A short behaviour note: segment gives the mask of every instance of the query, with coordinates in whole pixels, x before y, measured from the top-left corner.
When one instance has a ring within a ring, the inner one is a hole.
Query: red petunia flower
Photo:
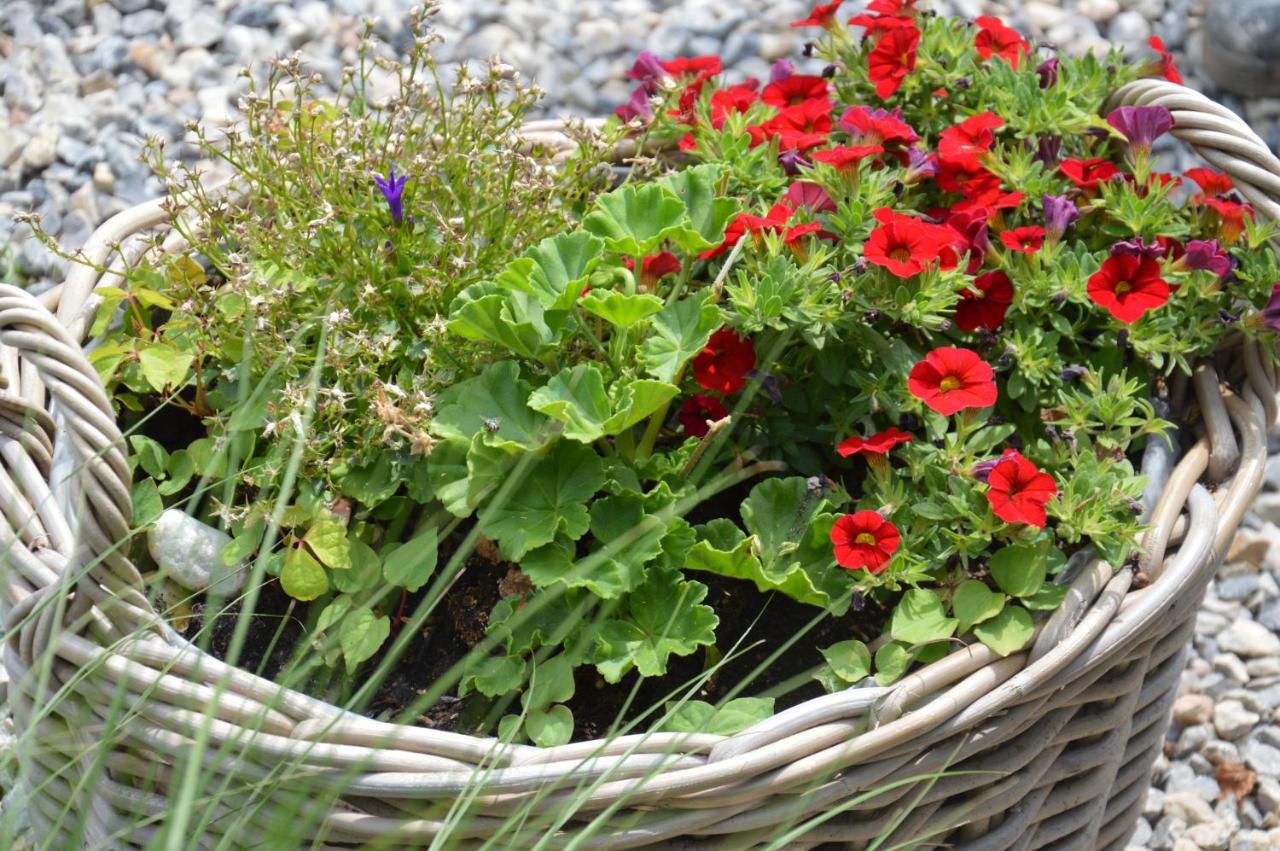
[[[810,12],[807,18],[797,21],[791,22],[790,27],[820,27],[827,30],[832,29],[836,23],[836,13],[844,0],[834,0],[830,3],[816,5]]]
[[[1230,177],[1220,172],[1207,168],[1199,167],[1185,170],[1184,176],[1195,182],[1205,196],[1213,196],[1224,195],[1233,189],[1234,185]]]
[[[750,339],[741,337],[728,328],[722,328],[712,335],[707,345],[693,360],[693,371],[695,379],[703,388],[727,395],[737,392],[746,384],[746,376],[756,365],[756,353]]]
[[[989,151],[994,141],[993,130],[1002,126],[1005,122],[997,115],[987,112],[971,116],[959,124],[940,132],[937,154],[940,160],[950,163],[963,164],[970,167],[977,167],[981,156]]]
[[[993,370],[976,352],[965,348],[939,347],[913,366],[908,379],[908,390],[933,410],[945,416],[967,409],[988,407],[995,404],[998,395]]]
[[[864,510],[856,513],[843,516],[834,523],[830,534],[836,561],[842,567],[850,569],[864,569],[873,574],[880,574],[887,566],[900,544],[900,535],[896,527],[875,511]]]
[[[712,95],[710,101],[711,125],[718,130],[722,129],[729,114],[736,113],[745,113],[756,101],[758,96],[754,87],[740,84],[715,91]]]
[[[694,394],[683,402],[678,415],[678,419],[687,435],[700,438],[706,435],[709,430],[708,422],[718,421],[728,415],[728,410],[718,399],[704,394]]]
[[[899,27],[885,32],[869,55],[868,60],[869,79],[874,83],[877,95],[882,99],[886,99],[893,95],[900,87],[907,74],[916,67],[917,50],[921,35],[920,31],[913,25],[909,27]]]
[[[779,114],[760,125],[751,125],[746,128],[751,138],[751,146],[756,146],[776,137],[780,151],[798,150],[806,151],[826,144],[832,125],[830,113],[830,104],[824,101],[810,100],[795,106],[784,108]]]
[[[1092,301],[1105,309],[1116,319],[1127,324],[1135,322],[1148,311],[1160,307],[1168,301],[1171,287],[1160,276],[1160,263],[1153,258],[1139,255],[1126,254],[1110,257],[1104,261],[1099,271],[1089,278],[1087,292]]]
[[[901,431],[894,426],[866,438],[854,436],[846,439],[837,445],[837,452],[842,457],[849,457],[857,454],[880,455],[886,455],[891,449],[900,444],[910,442],[913,438],[911,434]]]
[[[955,321],[957,326],[964,332],[972,332],[982,328],[995,331],[1002,325],[1014,294],[1012,282],[1005,272],[996,269],[979,276],[973,282],[973,287],[977,289],[978,294],[969,289],[962,290],[960,301],[956,304]]]
[[[803,263],[808,256],[804,238],[811,236],[821,239],[827,239],[834,242],[836,238],[835,234],[825,230],[819,222],[811,222],[786,228],[783,238],[783,244]]]
[[[856,173],[858,165],[863,159],[885,152],[882,145],[860,145],[858,146],[838,146],[828,150],[815,151],[811,156],[813,160],[824,163],[843,173]]]
[[[1120,173],[1118,167],[1106,158],[1096,157],[1085,160],[1073,159],[1063,160],[1059,165],[1059,170],[1077,186],[1083,189],[1095,189],[1100,182],[1109,181],[1116,175]]]
[[[989,473],[987,499],[997,517],[1009,523],[1023,523],[1042,529],[1047,519],[1045,507],[1057,494],[1057,488],[1052,475],[1039,470],[1034,463],[1013,449],[1008,449]]]
[[[866,11],[888,16],[895,16],[914,15],[916,11],[914,7],[916,0],[872,0],[866,7]]]
[[[668,251],[663,251],[658,253],[645,256],[642,262],[640,277],[641,283],[650,286],[666,275],[678,273],[681,268],[681,263],[676,255]],[[634,270],[635,265],[633,257],[626,257],[623,261],[627,268]]]
[[[863,27],[866,31],[865,35],[873,39],[877,39],[885,32],[900,28],[914,27],[914,19],[910,17],[862,14],[849,19],[848,23],[853,26]]]
[[[1025,196],[1021,191],[1006,191],[996,174],[985,171],[967,182],[964,192],[966,199],[953,205],[954,212],[983,211],[989,221],[1001,210],[1015,208],[1020,205]]]
[[[794,212],[792,208],[784,203],[776,203],[764,217],[741,212],[726,227],[724,239],[720,245],[706,250],[698,255],[698,259],[709,259],[719,256],[735,246],[745,234],[749,232],[758,239],[768,232],[781,232]]]
[[[847,109],[841,116],[838,123],[848,133],[856,144],[879,144],[888,147],[895,145],[909,146],[919,141],[919,137],[913,129],[902,120],[898,109],[888,112],[864,106],[854,106]]]
[[[1217,213],[1220,220],[1219,237],[1222,242],[1229,245],[1236,242],[1245,229],[1245,218],[1253,219],[1253,212],[1251,206],[1233,201],[1219,198],[1206,198],[1203,202]]]
[[[1161,56],[1155,70],[1168,81],[1178,84],[1183,84],[1183,78],[1175,66],[1172,55],[1167,50],[1162,40],[1158,37],[1153,35],[1148,40],[1148,45]]]
[[[1000,236],[1001,242],[1010,250],[1025,253],[1034,253],[1042,248],[1045,238],[1045,228],[1038,226],[1025,226],[1002,232]]]
[[[694,57],[680,57],[660,63],[664,70],[674,77],[681,79],[691,78],[700,82],[720,74],[723,70],[723,63],[719,56],[712,55]]]
[[[693,151],[697,149],[697,140],[693,133],[690,132],[681,137],[678,143],[678,149],[687,152]]]
[[[998,17],[985,16],[975,19],[980,30],[975,39],[975,47],[980,57],[985,60],[996,54],[1007,61],[1016,68],[1022,55],[1029,51],[1029,46],[1019,33],[1005,25]]]
[[[962,255],[968,255],[967,274],[975,274],[982,265],[990,246],[987,224],[990,212],[983,208],[968,210],[941,210],[938,217],[945,217],[944,224],[957,235],[953,248],[956,257],[952,258],[943,253],[942,268],[954,268]]]
[[[794,74],[779,81],[771,83],[764,88],[761,94],[761,100],[765,103],[781,109],[798,105],[810,100],[819,100],[825,102],[829,101],[829,86],[824,77]]]
[[[881,208],[875,211],[875,217],[881,224],[872,231],[864,247],[864,256],[867,261],[883,267],[899,277],[908,278],[915,276],[940,258],[945,249],[955,244],[955,232],[944,226],[931,224],[912,217],[894,213],[890,208]]]
[[[807,207],[815,213],[832,212],[837,211],[837,206],[825,189],[819,184],[808,181],[797,181],[789,186],[783,197],[783,202],[795,209],[802,207]]]

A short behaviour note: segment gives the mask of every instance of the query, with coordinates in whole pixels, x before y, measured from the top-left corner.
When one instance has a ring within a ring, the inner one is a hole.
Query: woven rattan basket
[[[544,847],[602,848],[672,847],[748,848],[778,836],[779,824],[834,809],[840,811],[788,847],[847,841],[854,848],[890,829],[896,842],[924,838],[963,849],[1122,848],[1130,833],[1159,753],[1201,595],[1260,484],[1266,449],[1265,428],[1275,420],[1277,377],[1268,357],[1238,336],[1173,393],[1194,394],[1203,427],[1188,434],[1188,451],[1148,450],[1150,523],[1139,570],[1084,562],[1061,609],[1039,628],[1033,647],[1003,659],[979,643],[959,651],[886,689],[854,689],[801,704],[733,737],[661,734],[543,749],[367,720],[226,665],[177,637],[149,606],[142,578],[118,546],[130,533],[130,472],[109,399],[81,347],[96,305],[94,286],[121,284],[120,270],[137,254],[129,237],[164,227],[167,210],[157,201],[121,213],[98,230],[85,249],[106,274],[79,266],[62,286],[39,299],[11,287],[0,288],[0,366],[8,387],[0,396],[0,532],[5,542],[6,661],[17,727],[36,744],[21,750],[22,785],[35,835],[54,848],[145,847],[172,801],[184,755],[199,753],[201,780],[236,791],[262,816],[204,812],[190,841],[198,847],[259,847],[256,826],[271,815],[273,795],[303,796],[298,847],[419,847],[449,829],[452,844],[479,844],[520,808],[552,816]],[[1177,136],[1226,173],[1261,214],[1280,219],[1280,163],[1238,117],[1190,89],[1146,79],[1123,87],[1107,104],[1163,104],[1173,111]],[[450,805],[462,794],[473,796],[465,818],[445,822]],[[568,140],[542,124],[527,134],[554,147]],[[262,783],[281,763],[292,767],[283,783]],[[181,251],[182,239],[171,232],[162,250]],[[946,768],[955,774],[894,784]],[[585,803],[577,812],[562,812],[569,798]],[[230,810],[237,797],[229,794],[214,807]]]

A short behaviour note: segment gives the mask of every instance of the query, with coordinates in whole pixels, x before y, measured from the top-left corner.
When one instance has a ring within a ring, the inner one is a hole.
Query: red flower
[[[1000,209],[1016,208],[1025,196],[1020,191],[1006,192],[998,177],[994,174],[984,169],[966,182],[963,192],[967,199],[952,206],[954,212],[983,211],[988,219],[993,218]]]
[[[975,46],[980,57],[985,60],[996,54],[1007,61],[1013,66],[1017,66],[1022,54],[1029,50],[1027,42],[1014,30],[1006,26],[998,17],[984,16],[975,19],[980,31],[975,38]]]
[[[912,17],[896,16],[878,16],[867,14],[862,14],[847,20],[850,25],[863,27],[866,31],[866,36],[878,39],[881,34],[899,28],[914,27],[914,21]]]
[[[1063,160],[1059,165],[1059,170],[1077,186],[1083,189],[1093,189],[1097,187],[1099,182],[1108,181],[1120,172],[1118,168],[1114,163],[1104,158],[1096,157],[1085,160],[1073,159]]]
[[[864,256],[867,261],[883,267],[899,277],[911,278],[939,259],[945,249],[955,244],[955,233],[944,226],[931,224],[912,217],[897,214],[888,208],[881,208],[875,211],[875,217],[881,224],[872,231],[864,247]]]
[[[887,113],[883,110],[874,110],[865,106],[854,106],[847,109],[842,115],[839,121],[841,128],[847,131],[857,144],[880,144],[887,147],[896,144],[908,146],[920,140],[913,129],[902,120],[897,110]]]
[[[989,151],[994,141],[993,130],[1002,126],[1005,122],[998,116],[987,112],[971,116],[958,125],[947,129],[940,133],[937,153],[940,160],[950,163],[964,164],[971,167],[977,167],[981,156]]]
[[[944,250],[942,268],[954,268],[958,263],[961,255],[968,254],[967,274],[975,274],[985,260],[986,253],[990,246],[987,225],[990,212],[983,208],[962,211],[941,210],[938,217],[945,217],[945,225],[957,235],[953,249],[955,257],[949,257]]]
[[[844,0],[834,0],[830,3],[816,5],[805,19],[790,23],[791,27],[803,27],[814,26],[829,30],[836,24],[835,13]]]
[[[869,78],[875,85],[877,95],[882,99],[886,99],[893,95],[900,87],[907,74],[915,68],[918,46],[921,36],[920,32],[914,25],[909,27],[899,27],[885,32],[869,55],[868,60]]]
[[[754,347],[749,339],[740,337],[729,328],[722,328],[712,335],[707,345],[693,360],[693,370],[695,379],[703,388],[727,395],[739,391],[746,383],[746,374],[755,368],[756,358]]]
[[[969,289],[963,290],[959,301],[956,306],[955,320],[958,327],[964,332],[972,332],[980,328],[991,330],[998,329],[1002,324],[1013,297],[1014,291],[1011,280],[1005,272],[997,270],[980,275],[973,282],[973,286],[980,292],[976,294]]]
[[[837,206],[823,187],[816,183],[808,181],[797,181],[789,186],[783,197],[783,203],[787,204],[794,209],[801,207],[807,207],[815,213],[832,212],[837,211]]]
[[[880,145],[861,145],[857,146],[838,146],[828,150],[816,151],[811,155],[813,160],[824,163],[843,173],[856,173],[859,162],[867,157],[882,153],[885,149]]]
[[[1046,521],[1045,505],[1057,495],[1056,485],[1052,476],[1039,470],[1034,464],[1015,450],[1006,451],[989,473],[987,498],[996,516],[1010,523],[1023,523],[1042,529]]]
[[[693,57],[680,57],[667,61],[661,61],[661,65],[666,72],[677,78],[686,78],[690,77],[699,82],[703,81],[719,74],[723,71],[723,64],[720,57],[712,55]]]
[[[718,400],[713,397],[701,394],[694,394],[684,401],[678,415],[678,419],[687,435],[695,437],[704,437],[709,431],[708,421],[718,421],[728,415],[726,407]]]
[[[1155,69],[1167,80],[1177,84],[1182,84],[1183,80],[1173,61],[1173,57],[1167,50],[1162,40],[1156,36],[1151,36],[1148,40],[1149,46],[1160,54],[1160,60]]]
[[[785,108],[777,115],[761,125],[753,125],[746,127],[753,147],[773,138],[778,138],[780,151],[795,150],[803,151],[822,146],[827,143],[832,124],[830,113],[830,105],[827,101],[809,100],[795,106]]]
[[[836,240],[835,235],[823,229],[821,223],[817,222],[808,223],[787,228],[783,237],[783,242],[802,263],[807,257],[807,250],[804,244],[804,238],[811,235],[821,239]]]
[[[1203,193],[1207,196],[1213,196],[1224,195],[1233,189],[1234,185],[1230,177],[1212,169],[1199,167],[1186,170],[1184,175],[1196,183]]]
[[[1218,198],[1205,198],[1204,203],[1215,211],[1220,219],[1219,238],[1225,243],[1229,245],[1236,242],[1245,229],[1245,217],[1252,219],[1253,213],[1252,209],[1249,205]]]
[[[885,455],[897,445],[909,442],[913,439],[912,435],[901,431],[895,427],[891,427],[868,438],[854,436],[846,439],[837,445],[837,452],[842,457],[849,457],[856,454]]]
[[[1010,250],[1025,253],[1034,253],[1042,248],[1045,238],[1045,231],[1043,227],[1037,226],[1024,226],[1000,233],[1001,242]]]
[[[900,535],[895,526],[874,511],[865,510],[843,516],[834,523],[830,534],[836,561],[842,567],[850,569],[865,569],[874,575],[883,572],[900,543]]]
[[[781,80],[767,85],[761,93],[761,100],[765,103],[782,109],[816,99],[824,102],[828,101],[829,88],[826,80],[819,76],[803,75],[793,75]]]
[[[682,267],[676,255],[668,251],[663,251],[656,254],[648,255],[643,258],[640,277],[642,282],[653,284],[666,275],[678,273]],[[634,270],[634,258],[626,257],[623,261],[627,268]]]
[[[892,16],[915,15],[914,7],[916,0],[872,0],[866,7],[867,11],[882,15]]]
[[[699,259],[708,259],[721,255],[736,245],[743,235],[748,232],[758,238],[769,232],[778,232],[784,229],[794,210],[784,203],[776,203],[764,217],[743,213],[738,214],[726,227],[724,240],[721,244],[698,255]]]
[[[1135,322],[1148,311],[1159,307],[1167,302],[1170,292],[1169,285],[1160,276],[1160,263],[1153,258],[1137,255],[1110,256],[1088,281],[1087,292],[1092,301],[1105,309],[1116,319],[1127,324]]]
[[[939,347],[913,366],[908,379],[908,390],[938,414],[950,415],[964,409],[988,407],[995,404],[997,393],[993,369],[974,352],[965,348]]]
[[[755,103],[757,96],[754,87],[742,84],[715,91],[711,96],[710,103],[711,124],[717,130],[722,129],[728,115],[734,113],[744,113]]]
[[[693,133],[690,132],[681,137],[678,143],[678,149],[685,152],[696,150],[697,146],[697,140]]]

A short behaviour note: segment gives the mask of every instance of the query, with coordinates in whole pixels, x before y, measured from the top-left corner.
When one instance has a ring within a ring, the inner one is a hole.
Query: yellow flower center
[[[950,392],[958,389],[963,386],[961,380],[954,376],[948,376],[943,378],[939,385],[940,392]]]
[[[1115,286],[1114,291],[1116,295],[1122,295],[1127,293],[1132,290],[1132,284],[1127,281],[1120,281]]]
[[[900,246],[892,250],[889,254],[890,258],[897,262],[903,263],[908,262],[911,258],[911,254],[908,248]]]
[[[876,542],[875,536],[867,532],[864,532],[857,535],[855,539],[856,544],[867,546],[874,546]]]

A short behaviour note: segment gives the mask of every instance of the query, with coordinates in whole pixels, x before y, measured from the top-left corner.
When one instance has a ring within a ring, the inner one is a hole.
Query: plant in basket
[[[217,652],[312,693],[372,714],[546,747],[632,730],[729,734],[820,693],[887,685],[967,644],[1008,656],[1027,649],[1092,554],[1116,569],[1136,563],[1146,482],[1134,463],[1151,446],[1175,440],[1179,378],[1226,341],[1275,341],[1280,273],[1267,241],[1275,235],[1217,170],[1164,174],[1152,146],[1174,127],[1165,106],[1102,107],[1108,92],[1145,74],[1177,75],[1168,58],[1059,57],[992,18],[952,21],[884,0],[849,18],[836,0],[794,24],[823,30],[808,52],[817,74],[779,61],[767,80],[739,79],[715,57],[637,57],[635,94],[599,132],[574,132],[575,155],[555,158],[517,135],[532,98],[495,65],[445,86],[434,71],[425,29],[407,65],[369,58],[338,101],[316,100],[299,65],[285,60],[247,100],[247,127],[208,147],[234,168],[233,192],[218,194],[164,165],[186,250],[138,264],[124,289],[102,288],[91,357],[132,435],[133,504],[163,575],[177,576],[198,539],[232,577],[189,606],[166,589],[174,617]],[[366,84],[372,72],[397,75],[400,94],[378,104]],[[615,143],[661,155],[632,157],[617,176],[602,166]]]

